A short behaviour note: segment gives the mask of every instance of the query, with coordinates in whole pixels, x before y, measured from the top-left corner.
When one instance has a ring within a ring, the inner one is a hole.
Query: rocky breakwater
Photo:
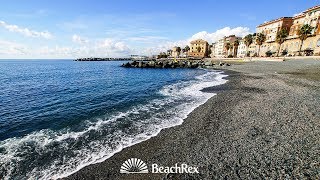
[[[216,65],[223,66],[230,66],[230,64],[222,63],[221,62],[217,64],[210,62],[212,61],[194,60],[186,60],[182,61],[170,60],[166,60],[164,61],[138,61],[128,62],[121,65],[122,67],[129,68],[208,68],[212,67]]]

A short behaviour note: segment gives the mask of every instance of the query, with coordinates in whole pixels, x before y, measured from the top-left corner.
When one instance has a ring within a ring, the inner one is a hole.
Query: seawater
[[[202,88],[219,85],[226,82],[223,72],[211,70],[197,69],[147,69],[121,68],[120,65],[124,62],[77,62],[70,60],[0,60],[0,177],[7,179],[43,179],[65,177],[88,165],[103,161],[124,148],[148,139],[158,134],[163,129],[181,124],[190,112],[216,94],[200,92]]]

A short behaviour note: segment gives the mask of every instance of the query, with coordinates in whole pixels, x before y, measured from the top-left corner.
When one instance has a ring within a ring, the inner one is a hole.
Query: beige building
[[[293,20],[292,17],[282,17],[280,18],[266,22],[257,26],[256,31],[258,33],[262,33],[266,35],[266,42],[274,42],[276,39],[277,34],[281,29],[285,29],[289,32],[292,25]]]
[[[290,57],[291,56],[298,55],[300,50],[301,40],[299,39],[298,32],[301,27],[305,24],[309,24],[310,26],[314,27],[314,29],[312,33],[312,36],[308,37],[303,43],[301,50],[304,51],[308,50],[314,54],[315,55],[320,55],[320,26],[319,28],[320,22],[320,6],[315,6],[313,7],[308,9],[302,13],[294,17],[293,18],[293,24],[290,29],[289,35],[287,39],[283,44],[281,47],[281,51],[286,51]]]
[[[291,17],[282,17],[277,19],[266,22],[257,26],[256,31],[257,33],[261,33],[265,35],[266,37],[266,41],[260,47],[260,52],[257,44],[256,47],[255,53],[257,53],[258,50],[259,52],[259,56],[266,56],[266,52],[271,52],[274,56],[278,52],[279,46],[278,42],[277,44],[276,42],[276,38],[277,34],[281,29],[285,29],[289,32],[291,27],[293,23],[293,18]]]
[[[220,58],[225,57],[224,45],[225,43],[225,38],[221,38],[223,39],[218,40],[215,45],[215,57],[216,57]]]
[[[192,41],[190,43],[190,50],[188,54],[189,54],[189,56],[193,57],[197,57],[201,58],[209,56],[208,55],[208,42],[201,39],[196,40]]]
[[[224,48],[225,56],[228,57],[230,55],[234,56],[234,50],[235,46],[234,48],[233,43],[237,40],[239,40],[240,42],[241,38],[234,35],[229,35],[231,36],[225,37]],[[231,48],[227,51],[227,48],[226,50],[225,46],[227,43],[231,43],[229,44],[233,47]]]
[[[239,44],[237,52],[237,57],[245,57],[246,55],[247,48],[244,42],[244,39],[240,39],[242,40],[239,40]]]
[[[292,18],[293,19],[293,23],[291,27],[290,28],[288,39],[291,39],[298,38],[298,31],[304,24],[305,14],[303,13],[301,14],[300,14]]]
[[[211,54],[209,56],[212,58],[216,57],[215,52],[216,44],[218,43],[212,43],[210,50],[211,48]]]
[[[226,37],[226,36],[219,40],[215,43],[215,57],[220,57],[218,58],[227,57],[229,55],[233,55],[234,50],[235,49],[231,48],[227,51],[226,47],[225,47],[227,43],[230,43],[230,45],[233,45],[234,41],[239,40],[240,42],[241,38],[234,35],[231,35]]]
[[[283,17],[260,24],[256,29],[256,33],[263,33],[266,37],[266,41],[260,47],[260,51],[255,39],[255,32],[253,39],[253,43],[248,47],[246,47],[244,41],[237,37],[233,35],[223,38],[217,41],[212,49],[211,57],[226,57],[229,55],[233,55],[233,50],[231,47],[228,52],[225,47],[227,43],[233,44],[234,41],[238,39],[240,43],[237,50],[237,57],[245,57],[247,51],[251,57],[257,55],[258,51],[260,56],[266,56],[266,52],[271,52],[272,56],[276,56],[279,49],[279,45],[276,41],[277,33],[282,29],[286,29],[289,33],[286,41],[281,45],[279,55],[295,56],[299,54],[301,42],[299,38],[298,32],[304,24],[308,24],[314,28],[311,35],[303,42],[301,50],[301,54],[316,55],[320,55],[320,5],[310,8],[298,15],[293,17]]]
[[[172,52],[171,56],[174,57],[179,57],[180,56],[181,48],[176,46],[172,48]]]
[[[231,35],[223,38],[226,40],[224,40],[224,44],[223,49],[224,47],[224,53],[225,57],[228,57],[229,55],[233,55],[234,50],[233,47],[234,48],[233,45],[234,41],[238,40],[242,39],[241,38],[234,35]],[[229,43],[231,44],[229,45],[232,46],[232,49],[231,46],[230,48],[228,51],[226,48],[226,44]]]

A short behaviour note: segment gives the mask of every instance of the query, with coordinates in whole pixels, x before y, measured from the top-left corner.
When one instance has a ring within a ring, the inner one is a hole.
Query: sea
[[[125,148],[146,140],[158,134],[162,129],[180,125],[190,112],[216,94],[201,92],[203,88],[220,85],[226,82],[224,73],[220,71],[201,69],[151,69],[127,68],[119,67],[124,61],[82,62],[78,62],[70,60],[29,60],[0,60],[0,179],[54,179],[68,176],[86,166],[103,161]]]

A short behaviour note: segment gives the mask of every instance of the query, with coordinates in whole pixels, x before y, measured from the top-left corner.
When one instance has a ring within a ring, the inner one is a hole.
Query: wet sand
[[[204,89],[203,91],[215,92],[219,93],[190,113],[182,125],[163,130],[156,136],[148,140],[124,149],[102,163],[90,165],[71,175],[65,179],[172,179],[287,179],[320,179],[320,60],[292,60],[281,62],[253,62],[225,67],[215,67],[223,70],[229,75],[227,84]],[[199,167],[200,174],[119,174],[121,164],[126,160],[134,157],[144,160],[149,167],[154,163],[165,166],[172,166],[176,163],[185,163],[191,166]]]

